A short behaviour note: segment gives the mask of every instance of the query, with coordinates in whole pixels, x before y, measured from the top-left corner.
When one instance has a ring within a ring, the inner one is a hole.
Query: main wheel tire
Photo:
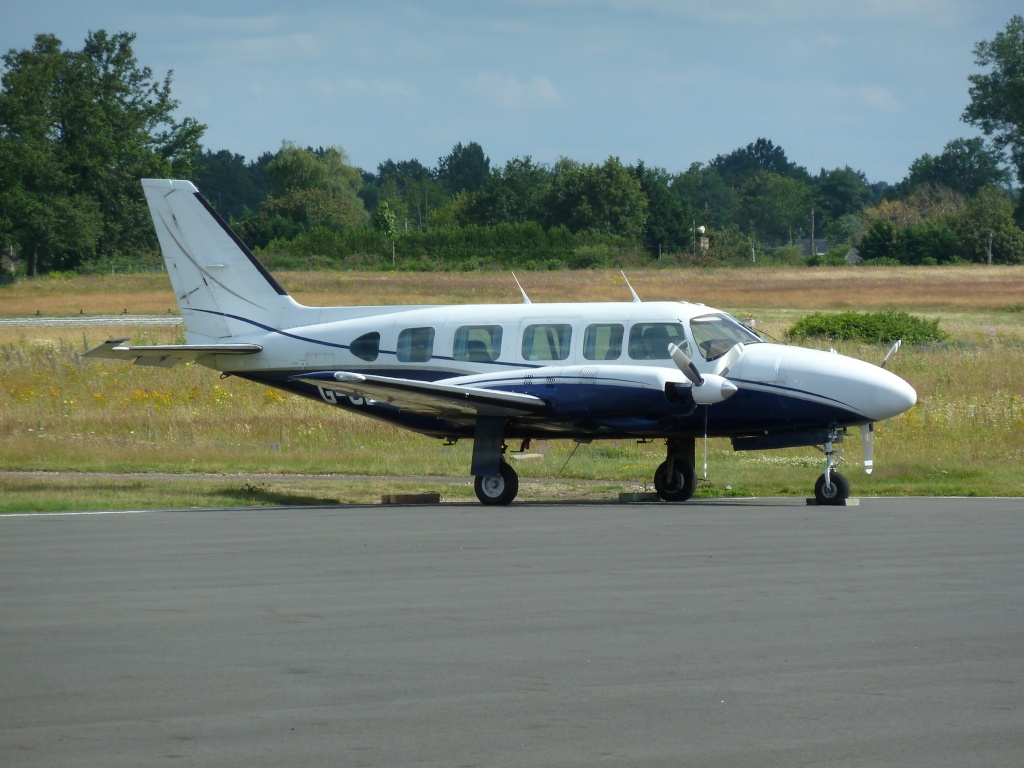
[[[672,502],[684,502],[690,499],[696,491],[697,481],[694,467],[685,461],[677,460],[673,462],[674,468],[673,477],[669,477],[668,462],[663,462],[657,469],[654,476],[654,486],[659,497],[665,501]]]
[[[850,487],[849,482],[845,476],[837,472],[829,472],[831,483],[826,484],[826,478],[824,473],[816,480],[814,492],[816,501],[823,505],[840,505],[850,496]]]
[[[504,506],[510,504],[518,494],[518,475],[512,467],[503,461],[499,465],[499,475],[492,477],[476,476],[474,486],[477,497],[481,503],[491,506]]]

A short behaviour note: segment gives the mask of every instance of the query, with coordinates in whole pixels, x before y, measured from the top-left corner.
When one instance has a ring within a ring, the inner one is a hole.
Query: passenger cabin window
[[[690,327],[696,344],[705,360],[710,361],[719,358],[731,349],[735,344],[740,343],[748,344],[762,342],[761,338],[730,316],[723,314],[710,314],[693,318],[690,322]]]
[[[586,327],[584,341],[584,357],[588,360],[615,360],[621,356],[624,327],[620,324],[593,324]]]
[[[628,348],[629,357],[635,360],[661,360],[670,359],[668,348],[669,343],[674,343],[689,355],[689,346],[686,340],[683,326],[678,323],[638,323],[632,326],[630,330]]]
[[[370,332],[359,337],[352,341],[349,346],[350,352],[357,357],[368,362],[372,362],[376,360],[379,354],[380,332]]]
[[[527,326],[522,335],[522,356],[525,360],[536,361],[565,360],[569,356],[572,332],[571,326],[567,324],[537,324]]]
[[[399,335],[396,356],[399,362],[425,362],[430,360],[432,356],[435,333],[433,327],[421,327],[419,328],[410,328],[402,330]]]
[[[458,361],[471,362],[491,362],[498,359],[501,350],[502,330],[501,325],[482,325],[478,326],[461,326],[455,332],[453,348],[453,358]]]

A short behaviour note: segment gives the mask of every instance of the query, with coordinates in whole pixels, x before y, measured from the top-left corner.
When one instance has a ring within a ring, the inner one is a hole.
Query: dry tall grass
[[[86,363],[77,354],[109,337],[130,335],[134,343],[181,342],[180,329],[0,329],[0,467],[8,469],[158,470],[176,472],[287,472],[466,476],[470,461],[470,443],[449,447],[358,416],[232,378],[224,379],[198,365],[156,370],[110,362]],[[1024,493],[1024,268],[961,267],[924,269],[702,270],[647,270],[629,276],[642,299],[687,299],[757,316],[760,326],[779,339],[803,310],[896,307],[937,317],[956,341],[950,345],[904,349],[889,366],[915,386],[921,399],[917,408],[878,427],[875,475],[854,479],[855,493]],[[289,273],[280,278],[297,299],[309,304],[518,302],[522,299],[509,274]],[[0,312],[3,316],[144,313],[177,312],[165,274],[27,281],[0,288]],[[762,494],[807,493],[822,459],[810,449],[733,455],[726,441],[711,441],[709,465],[717,485]],[[664,450],[659,443],[641,447],[627,441],[582,446],[563,471],[567,477],[611,478],[626,483],[647,483]],[[627,300],[631,297],[620,274],[608,272],[528,273],[518,276],[533,301]],[[557,476],[574,444],[559,442],[535,446],[541,457],[521,470],[527,476]],[[886,350],[850,344],[839,350],[878,363]],[[852,476],[861,458],[858,445],[845,445]]]
[[[470,461],[470,443],[443,449],[437,441],[414,436],[378,422],[236,379],[219,379],[216,373],[197,365],[160,369],[81,360],[78,353],[125,329],[46,329],[0,330],[0,468],[34,470],[69,469],[108,471],[337,473],[466,476]],[[880,469],[870,478],[855,478],[855,491],[860,494],[902,492],[1024,494],[1024,334],[1018,325],[979,326],[964,324],[956,334],[962,340],[952,345],[904,349],[889,366],[915,386],[921,401],[911,412],[878,426],[876,459]],[[726,441],[712,441],[710,465],[717,483],[759,494],[806,494],[822,461],[812,449],[732,455]],[[597,443],[581,448],[564,470],[566,477],[615,479],[625,483],[647,483],[664,450],[658,442],[645,447],[626,441]],[[557,476],[574,445],[555,441],[534,446],[542,458],[521,469],[526,476]],[[135,343],[171,343],[181,331],[158,329],[132,333]],[[885,349],[849,344],[838,351],[879,362]],[[845,446],[851,474],[856,474],[861,455],[855,441]],[[786,324],[778,320],[767,323],[773,333],[781,334]]]
[[[876,309],[889,307],[926,312],[1003,311],[1024,306],[1024,267],[978,266],[922,268],[690,269],[639,270],[628,277],[643,300],[688,300],[740,312],[766,310]],[[517,303],[522,299],[510,273],[484,273],[289,272],[278,275],[280,282],[299,301],[314,306],[498,302]],[[147,274],[22,281],[0,288],[0,317],[45,316],[178,313],[166,274]],[[518,275],[532,301],[628,301],[632,298],[621,275],[613,270],[530,273]]]

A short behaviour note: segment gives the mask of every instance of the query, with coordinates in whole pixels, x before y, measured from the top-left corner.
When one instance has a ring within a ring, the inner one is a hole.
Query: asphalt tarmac
[[[798,498],[639,505],[518,504],[503,510],[468,504],[410,507],[376,506],[17,516],[0,517],[0,765],[6,766],[598,766],[1024,766],[1024,505],[1020,499],[865,499],[855,508],[810,507]]]

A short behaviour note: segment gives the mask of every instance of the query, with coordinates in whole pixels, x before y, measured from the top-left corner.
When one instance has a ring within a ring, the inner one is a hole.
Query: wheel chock
[[[428,492],[426,493],[386,494],[381,497],[381,504],[439,504],[441,497],[439,492]]]

